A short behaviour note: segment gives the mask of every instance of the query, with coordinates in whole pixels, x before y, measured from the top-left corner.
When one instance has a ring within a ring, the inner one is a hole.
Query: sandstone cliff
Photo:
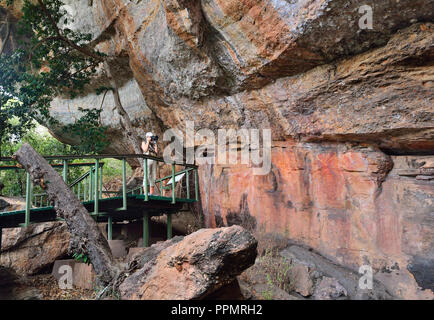
[[[184,129],[186,120],[193,120],[197,128],[272,128],[272,170],[267,176],[253,176],[248,165],[207,165],[200,168],[201,202],[206,225],[212,227],[242,223],[265,232],[277,232],[314,249],[331,259],[355,270],[362,264],[372,265],[378,279],[400,298],[434,298],[434,236],[433,232],[434,190],[433,33],[433,2],[424,0],[349,1],[345,0],[153,0],[131,1],[112,0],[76,1],[68,0],[69,12],[75,19],[73,27],[91,32],[97,48],[118,56],[117,77],[124,105],[140,134],[152,128],[158,134],[168,128]],[[51,114],[65,124],[79,117],[78,107],[93,108],[100,106],[102,99],[89,89],[88,94],[73,100],[59,97],[52,103]],[[108,152],[130,153],[132,149],[124,138],[110,93],[103,103],[102,119],[112,139]],[[373,30],[359,30],[360,5],[370,5],[373,9]],[[58,128],[52,128],[54,134],[65,142],[75,142]],[[94,80],[94,86],[104,84],[106,80],[102,75]]]

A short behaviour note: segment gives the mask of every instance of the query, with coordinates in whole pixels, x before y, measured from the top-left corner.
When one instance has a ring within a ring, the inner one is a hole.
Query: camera
[[[151,136],[151,142],[156,143],[158,141],[159,137],[157,136]]]

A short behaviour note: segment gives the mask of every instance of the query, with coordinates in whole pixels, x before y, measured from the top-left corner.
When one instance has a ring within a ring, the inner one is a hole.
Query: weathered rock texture
[[[367,147],[332,144],[280,143],[272,148],[273,169],[267,176],[254,176],[248,166],[201,168],[200,174],[203,184],[202,203],[207,225],[217,226],[240,223],[248,227],[254,223],[261,232],[278,232],[316,249],[329,258],[357,270],[361,265],[368,264],[380,275],[387,272],[391,289],[396,295],[415,298],[419,291],[418,287],[426,291],[422,297],[432,297],[433,244],[434,240],[432,215],[434,194],[432,181],[420,178],[424,172],[432,172],[432,156],[387,156],[383,152]]]
[[[254,263],[257,252],[257,242],[248,231],[239,226],[233,226],[219,229],[202,229],[184,238],[178,237],[166,242],[157,244],[137,254],[136,258],[129,265],[136,264],[141,268],[126,279],[120,286],[120,291],[123,299],[166,299],[173,300],[198,299],[205,298],[224,286],[232,283],[237,275]]]
[[[283,242],[278,246],[273,248],[257,258],[255,264],[240,275],[238,279],[241,287],[246,298],[288,300],[298,299],[321,300],[344,300],[348,299],[357,300],[375,299],[379,300],[396,298],[382,283],[374,279],[372,289],[360,288],[359,284],[360,274],[348,268],[338,265],[333,261],[326,258],[308,247],[297,245],[283,238]],[[285,243],[282,249],[277,248]]]
[[[49,222],[30,226],[26,228],[21,228],[3,229],[2,242],[2,251],[0,255],[0,266],[11,268],[20,275],[32,275],[50,266],[58,259],[67,255],[68,251],[70,237],[66,225],[62,222]]]
[[[42,300],[42,293],[37,289],[30,286],[26,283],[25,279],[21,278],[11,269],[0,266],[0,300]]]
[[[265,176],[252,176],[251,168],[242,165],[222,166],[202,166],[200,171],[201,199],[206,225],[210,227],[243,223],[252,229],[276,231],[313,248],[335,261],[357,270],[360,265],[369,264],[397,296],[406,298],[423,297],[433,298],[434,261],[433,204],[434,119],[433,114],[433,1],[417,0],[350,1],[346,0],[200,0],[144,0],[140,1],[94,0],[90,8],[88,0],[67,1],[76,20],[71,27],[92,32],[95,45],[106,53],[118,55],[117,75],[123,101],[140,134],[149,129],[159,132],[167,128],[185,129],[185,120],[193,120],[197,128],[272,128],[272,172]],[[95,96],[90,89],[86,95],[71,101],[60,97],[52,104],[52,113],[65,124],[80,116],[77,107],[93,108],[101,106],[102,96]],[[125,153],[133,151],[122,134],[111,94],[107,94],[103,104],[103,124],[108,125],[112,143],[108,150]],[[373,30],[361,30],[357,24],[362,15],[358,10],[364,4],[373,8]],[[74,140],[63,134],[61,128],[53,128],[53,132],[64,141]],[[102,74],[95,79],[94,86],[107,83]]]
[[[97,49],[119,56],[117,78],[125,107],[140,131],[151,129],[158,131],[169,127],[184,128],[186,120],[193,120],[199,128],[217,129],[221,127],[244,128],[272,128],[273,140],[301,139],[369,142],[397,152],[428,152],[433,149],[432,89],[432,68],[430,63],[433,53],[432,24],[411,23],[432,20],[432,12],[426,9],[423,0],[367,2],[337,0],[263,1],[180,1],[176,0],[127,2],[114,0],[106,1],[94,1],[91,8],[83,1],[67,1],[76,20],[71,27],[92,32]],[[60,97],[52,104],[52,114],[62,122],[69,123],[79,116],[78,107],[91,108],[100,107],[103,97],[90,93],[85,96],[71,101]],[[109,150],[132,151],[123,137],[110,92],[103,102],[102,123],[110,126],[113,143]],[[372,5],[374,14],[374,30],[360,30],[358,8],[363,4]],[[102,74],[94,84],[103,84],[107,81]],[[61,130],[54,130],[59,137],[63,137]]]

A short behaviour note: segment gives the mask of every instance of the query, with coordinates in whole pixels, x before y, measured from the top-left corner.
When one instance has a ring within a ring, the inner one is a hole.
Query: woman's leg
[[[149,174],[150,192],[152,194],[154,194],[155,188],[155,184],[157,168],[157,162],[152,160],[152,162],[149,167],[148,174]]]
[[[154,188],[155,184],[156,174],[153,174],[153,169],[156,165],[156,162],[153,160],[149,160],[148,158],[147,164],[148,180],[147,178],[148,188],[148,193],[153,194],[154,192]],[[145,183],[146,181],[144,176],[143,183],[143,189],[144,195],[146,192],[145,187]]]

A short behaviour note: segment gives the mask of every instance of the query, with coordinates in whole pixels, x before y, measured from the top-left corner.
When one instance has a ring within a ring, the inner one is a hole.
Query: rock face
[[[69,27],[91,32],[98,49],[119,56],[117,79],[122,88],[121,93],[126,109],[135,122],[140,133],[151,128],[156,131],[168,128],[184,129],[186,120],[192,120],[201,128],[271,128],[273,140],[327,140],[369,142],[398,152],[417,151],[429,152],[433,147],[432,93],[432,69],[429,63],[433,47],[432,24],[415,22],[432,20],[434,14],[424,8],[425,0],[387,1],[306,0],[294,1],[220,1],[210,0],[194,1],[176,0],[131,2],[95,0],[90,8],[86,0],[74,1],[66,1],[75,20]],[[62,122],[69,123],[79,116],[78,107],[91,108],[101,104],[103,98],[90,93],[72,101],[60,97],[52,104],[52,114]],[[108,149],[120,152],[132,151],[121,134],[122,130],[109,92],[103,103],[103,123],[111,128],[112,144]],[[361,30],[357,23],[362,16],[358,11],[362,5],[372,5],[374,22],[373,30]],[[104,84],[106,80],[102,72],[94,84]],[[53,132],[68,141],[59,128]]]
[[[370,265],[378,275],[389,269],[389,289],[397,295],[415,298],[432,296],[432,275],[434,238],[432,217],[434,193],[432,181],[419,178],[425,172],[431,172],[431,156],[389,156],[373,148],[338,144],[276,143],[272,149],[273,168],[267,176],[254,176],[249,167],[240,165],[229,168],[222,166],[202,167],[200,173],[202,180],[202,203],[207,225],[220,226],[234,223],[234,217],[245,217],[237,220],[246,226],[253,225],[267,232],[277,232],[317,250],[334,261],[357,270],[363,265]],[[394,265],[400,270],[390,270]]]
[[[18,197],[4,197],[0,196],[0,212],[12,211],[19,210],[24,210],[25,208],[25,199]]]
[[[133,262],[142,267],[127,278],[120,286],[120,291],[123,299],[166,299],[173,300],[198,299],[205,298],[226,285],[232,284],[236,276],[254,263],[257,253],[256,249],[257,243],[250,233],[238,225],[219,229],[202,229],[184,238],[178,237],[166,242],[157,244],[139,253]]]
[[[291,241],[286,241],[286,247],[279,246],[258,257],[254,265],[241,274],[238,278],[241,287],[246,298],[288,300],[300,299],[317,300],[362,300],[373,299],[378,300],[398,298],[389,291],[385,285],[374,278],[372,282],[372,288],[368,289],[360,286],[360,274],[348,268],[338,265],[333,261],[326,258],[311,248],[295,244]]]
[[[302,244],[307,245],[334,261],[357,271],[361,265],[371,265],[378,278],[399,298],[433,298],[434,230],[433,210],[434,186],[434,133],[433,94],[434,70],[432,65],[434,40],[433,24],[434,12],[426,0],[351,1],[347,0],[190,0],[132,1],[110,0],[79,1],[67,0],[74,21],[70,27],[91,32],[96,48],[119,57],[114,66],[125,107],[141,135],[150,128],[158,134],[168,128],[185,129],[187,120],[194,121],[196,129],[241,128],[272,129],[272,171],[265,176],[254,176],[250,165],[203,165],[200,169],[201,204],[207,228],[241,224],[249,229],[278,232]],[[59,96],[51,106],[51,113],[63,123],[69,123],[79,116],[78,107],[93,108],[101,105],[102,99],[89,88],[85,95],[72,100]],[[112,142],[107,152],[131,153],[132,149],[124,136],[109,92],[102,104],[102,118]],[[364,15],[358,10],[364,5],[370,5],[373,15],[373,29],[360,29],[359,20]],[[51,128],[56,136],[67,142],[75,142],[58,128]],[[107,82],[102,71],[92,85],[96,87]]]
[[[325,300],[338,299],[338,298],[347,296],[347,293],[344,287],[335,279],[327,277],[324,277],[319,284],[315,292],[314,296],[316,300]]]
[[[27,285],[26,282],[22,279],[11,269],[0,266],[0,300],[42,300],[42,295],[40,291]]]
[[[66,226],[63,222],[49,222],[35,225],[31,225],[27,228],[23,228],[3,229],[2,244],[2,251],[0,255],[0,266],[11,268],[20,275],[32,275],[51,265],[58,259],[67,255],[69,244],[69,233]]]

